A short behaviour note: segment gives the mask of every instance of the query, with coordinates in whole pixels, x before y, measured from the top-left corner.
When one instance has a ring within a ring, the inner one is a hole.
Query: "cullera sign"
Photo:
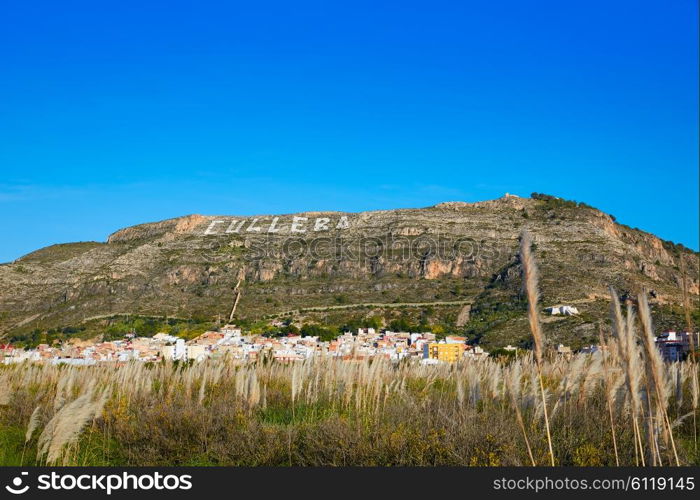
[[[280,222],[281,217],[263,218],[250,218],[238,219],[234,218],[213,220],[204,232],[203,235],[215,235],[243,233],[299,233],[328,231],[332,229],[342,230],[350,227],[348,216],[341,216],[337,218],[325,217],[313,217],[293,216],[290,220]]]

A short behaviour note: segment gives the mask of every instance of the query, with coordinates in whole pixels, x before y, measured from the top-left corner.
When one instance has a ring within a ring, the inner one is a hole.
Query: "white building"
[[[236,325],[227,324],[220,329],[220,332],[224,334],[225,338],[232,337],[241,337],[242,333],[242,332],[241,328],[234,326]]]
[[[178,360],[184,360],[187,354],[185,340],[178,338],[174,344],[163,347],[163,356],[165,359]]]
[[[154,341],[166,343],[175,342],[177,341],[178,337],[161,332],[159,332],[152,337]]]

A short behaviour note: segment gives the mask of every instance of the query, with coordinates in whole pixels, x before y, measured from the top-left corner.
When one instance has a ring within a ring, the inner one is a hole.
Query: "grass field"
[[[441,366],[395,365],[383,360],[352,362],[320,360],[296,364],[264,363],[237,366],[225,361],[211,361],[190,366],[173,364],[76,367],[25,364],[0,368],[0,465],[64,464],[69,465],[383,465],[545,465],[550,462],[536,363],[528,354],[515,360],[468,362]],[[638,397],[630,397],[622,358],[611,348],[609,353],[542,361],[542,377],[556,465],[596,465],[675,464],[671,432],[680,464],[700,464],[696,440],[698,408],[697,364],[686,363],[664,366],[661,401],[642,372],[634,384]],[[664,423],[667,414],[672,432]]]

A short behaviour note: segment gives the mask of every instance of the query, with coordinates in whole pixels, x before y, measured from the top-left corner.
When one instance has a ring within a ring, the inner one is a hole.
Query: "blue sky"
[[[0,262],[11,260],[40,247],[59,242],[99,240],[121,227],[192,213],[211,214],[286,213],[305,210],[360,210],[426,206],[442,201],[491,199],[509,192],[526,196],[535,190],[585,202],[615,215],[619,221],[698,249],[698,17],[696,0],[514,1],[412,1],[176,2],[39,2],[25,0],[3,2],[0,38]]]

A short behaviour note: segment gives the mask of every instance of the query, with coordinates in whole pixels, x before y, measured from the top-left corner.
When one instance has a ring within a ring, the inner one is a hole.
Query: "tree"
[[[335,328],[332,327],[328,328],[323,327],[317,324],[304,324],[301,329],[301,334],[304,336],[309,336],[318,337],[320,341],[324,341],[325,342],[334,340],[339,335],[339,331]]]

